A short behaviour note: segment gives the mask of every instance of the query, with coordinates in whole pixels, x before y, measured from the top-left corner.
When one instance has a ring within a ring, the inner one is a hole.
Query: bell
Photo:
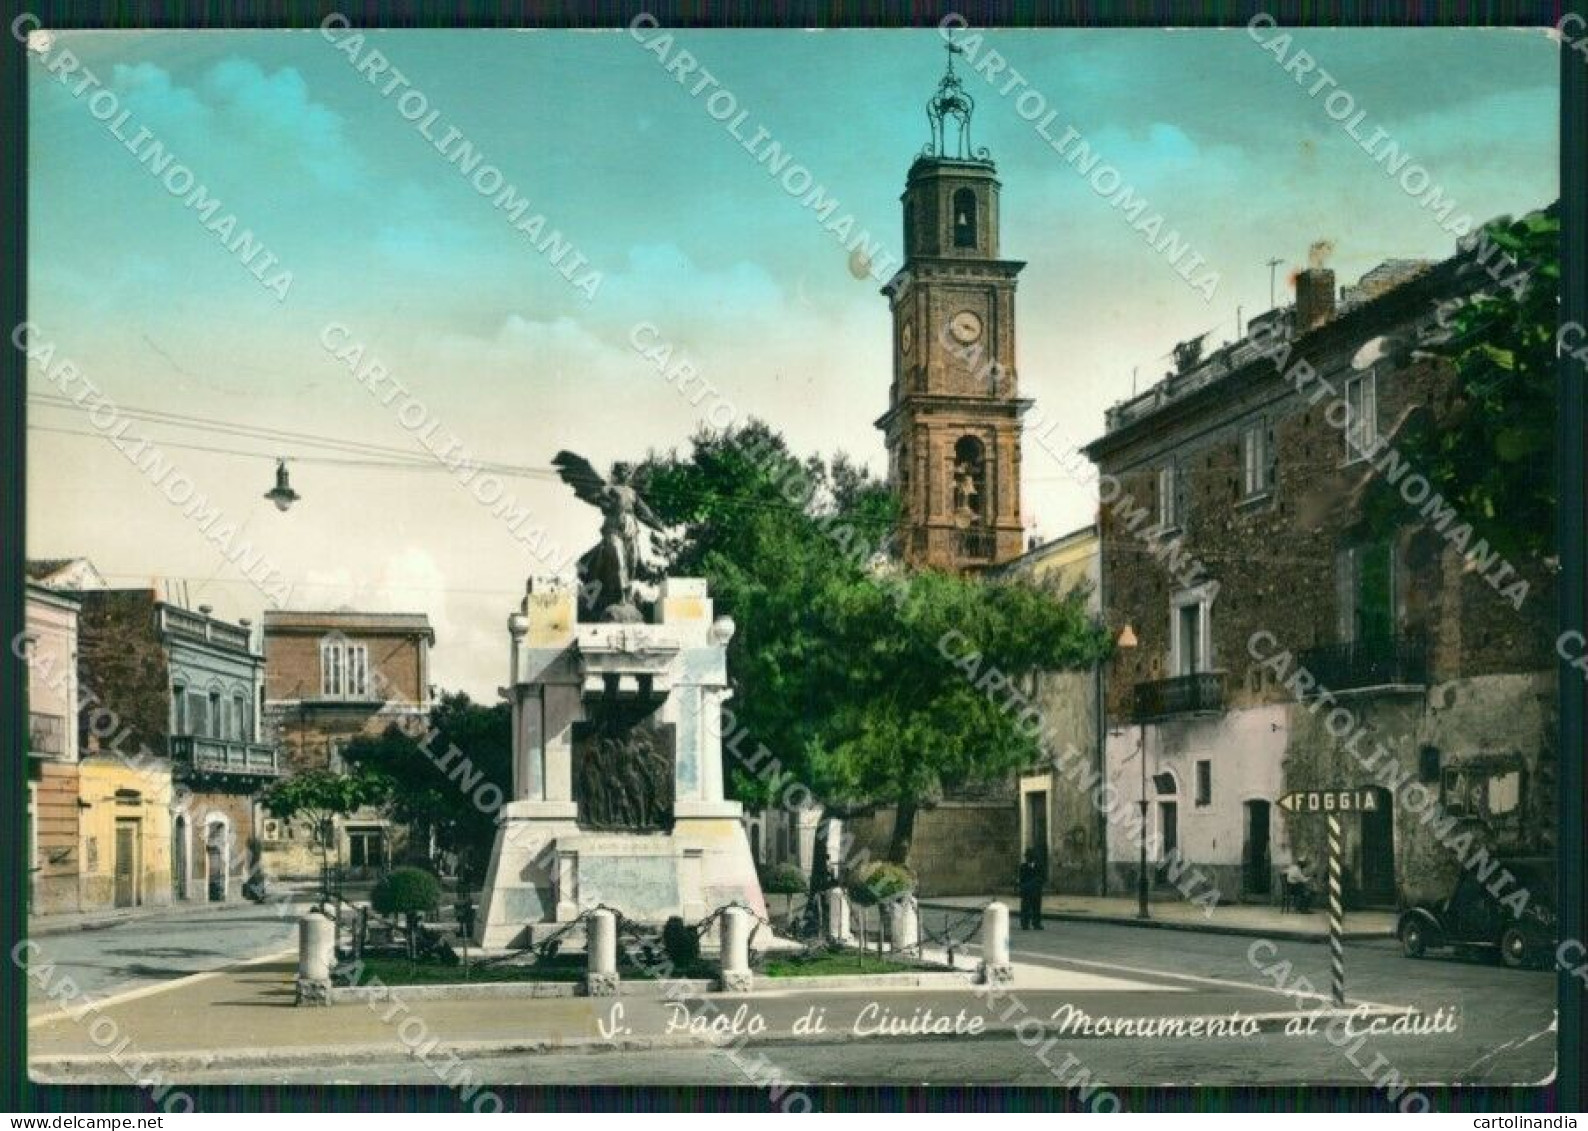
[[[298,500],[300,496],[290,485],[289,474],[284,460],[278,460],[275,486],[262,496],[272,501],[279,511],[286,512],[294,502]]]

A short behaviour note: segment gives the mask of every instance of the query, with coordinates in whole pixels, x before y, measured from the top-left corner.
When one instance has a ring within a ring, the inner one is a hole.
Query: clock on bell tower
[[[906,565],[975,572],[1022,553],[1020,486],[1021,418],[1033,402],[1019,398],[1015,361],[1015,279],[1025,263],[999,258],[999,180],[987,150],[971,146],[970,124],[974,103],[954,72],[953,58],[959,49],[950,43],[947,69],[927,108],[933,136],[910,168],[902,201],[905,261],[882,293],[889,297],[894,327],[894,370],[888,411],[877,421],[889,451],[890,480],[902,499],[901,550]]]

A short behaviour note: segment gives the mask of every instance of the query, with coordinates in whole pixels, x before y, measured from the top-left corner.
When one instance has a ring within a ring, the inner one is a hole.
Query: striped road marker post
[[[1337,1008],[1345,1005],[1345,980],[1343,946],[1342,851],[1341,814],[1359,814],[1379,810],[1379,799],[1375,790],[1358,787],[1291,791],[1280,797],[1276,803],[1286,812],[1299,815],[1322,813],[1327,816],[1328,840],[1328,893],[1329,941],[1333,1003]]]
[[[1343,947],[1342,859],[1342,835],[1340,817],[1331,811],[1328,815],[1328,850],[1329,942],[1333,1001],[1336,1007],[1345,1006],[1345,977]]]

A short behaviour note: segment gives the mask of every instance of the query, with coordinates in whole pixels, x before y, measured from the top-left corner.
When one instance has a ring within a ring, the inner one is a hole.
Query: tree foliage
[[[511,796],[511,716],[508,704],[481,705],[462,692],[443,694],[432,709],[427,732],[417,734],[393,724],[379,736],[359,736],[344,750],[344,759],[362,773],[380,782],[394,817],[412,828],[414,841],[424,845],[433,837],[438,850],[457,852],[461,871],[477,878],[492,849],[500,800]]]
[[[896,807],[890,859],[906,859],[916,808],[939,801],[947,789],[999,778],[1036,760],[1039,746],[1004,700],[972,684],[972,677],[995,669],[1005,688],[1036,670],[1084,666],[1101,654],[1107,638],[1089,622],[1078,594],[1063,598],[1029,581],[993,581],[929,571],[909,573],[888,565],[882,555],[897,522],[897,501],[883,485],[845,457],[797,459],[769,426],[754,420],[734,429],[702,431],[687,454],[653,455],[635,469],[635,481],[653,508],[683,530],[671,549],[671,573],[706,577],[719,610],[731,614],[739,626],[728,655],[735,729],[746,732],[742,753],[768,746],[784,771],[812,790],[830,813],[856,814],[884,805]],[[734,794],[752,805],[781,804],[778,775],[758,774],[729,757]],[[953,660],[974,653],[976,672]]]
[[[272,816],[287,820],[301,818],[312,828],[323,865],[329,865],[334,850],[339,860],[339,849],[332,825],[334,818],[347,816],[366,806],[381,804],[387,799],[389,783],[378,775],[362,772],[345,774],[322,768],[303,771],[275,782],[260,795],[260,802]]]

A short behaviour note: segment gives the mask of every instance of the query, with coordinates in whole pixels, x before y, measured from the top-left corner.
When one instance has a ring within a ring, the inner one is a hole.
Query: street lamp
[[[263,497],[272,501],[279,511],[286,512],[301,496],[291,487],[285,459],[277,459],[276,484],[271,490],[265,493]]]
[[[1137,755],[1140,763],[1140,787],[1139,810],[1140,817],[1137,889],[1138,902],[1137,919],[1150,919],[1148,905],[1147,838],[1146,834],[1148,818],[1147,778],[1145,760],[1144,724],[1138,722],[1139,734]],[[1138,642],[1132,627],[1127,623],[1121,631],[1116,641],[1117,648],[1123,651],[1134,649]]]

